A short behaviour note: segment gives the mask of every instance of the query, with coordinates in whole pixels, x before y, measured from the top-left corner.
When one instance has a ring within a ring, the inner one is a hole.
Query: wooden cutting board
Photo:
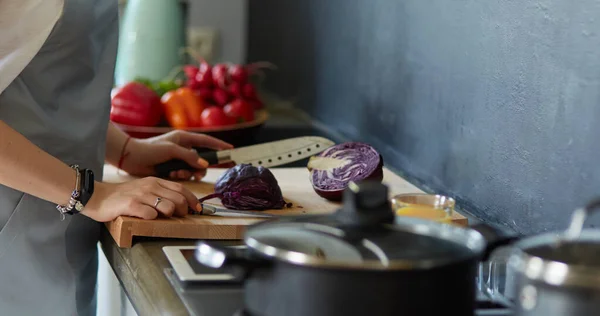
[[[145,220],[132,217],[122,216],[105,224],[119,247],[126,248],[131,247],[134,236],[173,238],[212,239],[242,239],[245,227],[265,219],[236,216],[213,216],[189,215],[183,218],[160,218],[153,220]],[[307,168],[271,168],[272,172],[277,179],[286,201],[293,203],[293,207],[280,210],[268,210],[263,212],[275,214],[315,214],[332,212],[339,208],[340,204],[328,201],[318,196],[313,190],[308,177],[309,175]],[[192,191],[197,197],[202,197],[213,192],[215,180],[227,169],[209,168],[206,177],[200,182],[185,182],[186,187]],[[385,168],[383,182],[389,186],[391,196],[402,193],[422,193],[419,189]],[[135,178],[107,164],[104,170],[104,182],[118,183],[131,180]],[[453,223],[460,225],[467,225],[467,219],[454,211]],[[213,199],[205,202],[221,206],[219,199]]]

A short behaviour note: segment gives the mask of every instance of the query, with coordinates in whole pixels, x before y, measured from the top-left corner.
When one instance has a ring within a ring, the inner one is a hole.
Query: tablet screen
[[[164,246],[163,250],[166,256],[179,280],[185,282],[192,281],[215,282],[238,282],[243,281],[245,268],[239,265],[226,265],[220,268],[213,268],[204,265],[198,262],[195,257],[195,247],[185,246]],[[228,246],[238,248],[245,248],[245,246]]]
[[[182,254],[196,275],[197,274],[229,274],[230,270],[226,267],[220,268],[214,268],[206,266],[201,264],[194,258],[194,254],[195,250],[193,249],[181,249]]]

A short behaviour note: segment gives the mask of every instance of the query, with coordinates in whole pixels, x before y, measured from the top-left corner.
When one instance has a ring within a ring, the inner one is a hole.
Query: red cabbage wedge
[[[322,197],[334,201],[341,201],[343,192],[351,181],[354,182],[365,180],[383,181],[383,157],[370,145],[358,142],[346,142],[329,148],[317,155],[310,158],[307,166],[310,172],[310,180],[316,193]]]
[[[275,209],[281,209],[285,207],[290,207],[292,203],[287,203],[282,196],[282,192],[276,179],[269,169],[260,166],[256,167],[249,164],[241,164],[229,169],[218,178],[215,184],[215,193],[206,196],[199,199],[200,202],[217,197],[221,199],[223,206],[230,209],[247,210],[252,209],[256,210]]]

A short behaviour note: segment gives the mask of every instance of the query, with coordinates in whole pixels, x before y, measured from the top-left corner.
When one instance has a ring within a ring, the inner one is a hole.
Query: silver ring
[[[154,208],[156,209],[158,205],[162,200],[162,199],[161,197],[157,197],[156,202],[155,200]]]

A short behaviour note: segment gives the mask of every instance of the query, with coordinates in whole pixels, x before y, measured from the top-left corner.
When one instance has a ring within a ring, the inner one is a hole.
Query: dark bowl
[[[227,142],[235,146],[246,146],[255,142],[256,136],[267,120],[269,116],[267,110],[261,110],[256,112],[256,117],[254,121],[241,123],[233,125],[214,127],[206,127],[181,129],[189,132],[200,133],[212,136]],[[158,127],[136,126],[114,123],[119,128],[132,137],[139,138],[150,138],[170,132],[177,129],[170,127]]]

